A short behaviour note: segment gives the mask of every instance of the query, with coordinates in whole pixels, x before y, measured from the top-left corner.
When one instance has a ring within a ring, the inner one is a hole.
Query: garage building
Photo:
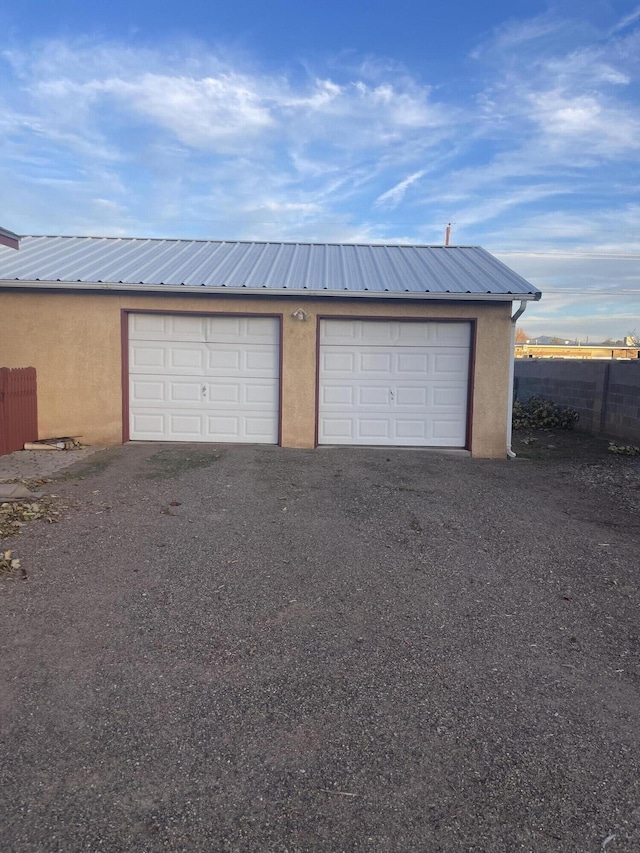
[[[114,444],[127,441],[248,442],[307,448],[322,445],[410,446],[468,449],[476,457],[501,458],[507,453],[514,309],[523,310],[527,301],[541,298],[538,290],[480,247],[236,242],[119,238],[31,236],[0,244],[0,367],[37,367],[40,438],[79,434],[89,444]]]

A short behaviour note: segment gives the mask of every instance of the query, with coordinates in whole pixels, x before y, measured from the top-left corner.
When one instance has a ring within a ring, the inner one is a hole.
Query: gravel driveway
[[[65,508],[60,524],[30,523],[21,535],[3,543],[19,555],[28,577],[1,580],[0,845],[3,851],[279,851],[426,851],[636,851],[640,849],[639,687],[640,468],[637,459],[553,458],[492,462],[411,450],[285,450],[277,448],[140,445],[108,450],[73,468],[52,488]]]

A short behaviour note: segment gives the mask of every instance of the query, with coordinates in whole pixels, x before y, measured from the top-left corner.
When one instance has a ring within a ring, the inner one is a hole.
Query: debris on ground
[[[32,442],[28,442],[24,444],[24,450],[69,450],[78,449],[82,447],[78,436],[65,437],[43,439]]]
[[[59,521],[60,507],[52,498],[36,498],[35,493],[30,493],[32,500],[16,499],[3,500],[0,504],[0,540],[6,538],[20,534],[24,526],[30,521],[42,519],[50,523],[55,523]],[[20,570],[23,580],[27,577],[25,569],[21,567],[20,560],[13,557],[12,550],[0,551],[0,577],[10,577]],[[29,492],[24,485],[21,487]]]
[[[12,553],[11,549],[6,551],[0,551],[0,577],[12,575],[21,568],[20,560],[12,557]],[[26,572],[22,570],[23,577],[26,577]]]
[[[52,524],[59,520],[60,511],[51,499],[40,499],[35,501],[5,501],[0,504],[0,539],[19,534],[23,526],[31,520],[43,519]]]
[[[0,483],[0,501],[23,501],[26,499],[42,498],[43,492],[34,492],[21,482],[15,483]]]
[[[632,456],[636,456],[640,455],[640,447],[633,445],[619,445],[614,442],[610,442],[608,447],[608,451],[616,454]]]
[[[527,429],[555,429],[572,430],[579,417],[578,411],[570,407],[564,408],[559,406],[550,400],[546,400],[534,394],[528,401],[515,400],[513,404],[512,423],[514,430]]]

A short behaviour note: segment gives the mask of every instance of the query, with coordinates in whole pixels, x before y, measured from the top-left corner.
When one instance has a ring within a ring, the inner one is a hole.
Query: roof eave
[[[180,285],[137,284],[114,282],[84,282],[0,280],[0,288],[23,289],[52,289],[90,291],[110,291],[144,293],[170,293],[242,295],[295,298],[314,297],[423,300],[509,302],[516,301],[538,301],[543,294],[539,291],[524,293],[450,292],[431,291],[417,292],[326,290],[257,288],[201,285],[200,286]]]
[[[21,237],[10,230],[0,227],[0,245],[13,249],[18,250],[20,246],[20,241]]]

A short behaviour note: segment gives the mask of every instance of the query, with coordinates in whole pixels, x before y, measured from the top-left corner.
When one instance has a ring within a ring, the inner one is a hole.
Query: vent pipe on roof
[[[448,223],[445,233],[445,246],[449,246],[450,245],[451,223]]]

